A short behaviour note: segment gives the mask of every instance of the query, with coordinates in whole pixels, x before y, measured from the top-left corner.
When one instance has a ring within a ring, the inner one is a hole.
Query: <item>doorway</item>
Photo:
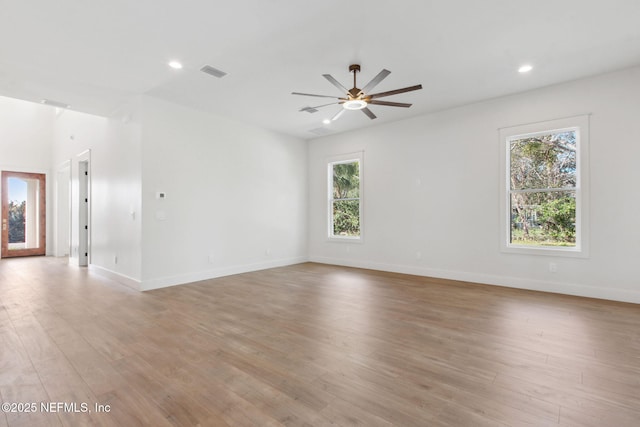
[[[2,203],[2,231],[1,254],[2,258],[25,256],[46,255],[46,179],[45,174],[18,172],[2,171],[1,179]]]

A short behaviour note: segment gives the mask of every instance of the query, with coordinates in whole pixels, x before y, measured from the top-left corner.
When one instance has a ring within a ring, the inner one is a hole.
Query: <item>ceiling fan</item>
[[[357,87],[356,78],[356,73],[361,71],[361,67],[357,64],[353,64],[349,66],[349,72],[353,72],[353,88],[348,90],[334,78],[328,74],[323,74],[323,77],[340,90],[345,93],[345,97],[341,97],[294,92],[291,94],[296,95],[329,98],[336,98],[337,102],[311,107],[305,107],[298,110],[312,113],[317,112],[319,108],[331,105],[341,104],[343,108],[338,111],[332,118],[332,121],[338,119],[345,110],[360,110],[371,119],[378,117],[368,108],[368,104],[377,105],[408,108],[413,104],[377,100],[380,98],[412,91],[422,89],[421,84],[400,89],[372,94],[367,94],[391,73],[385,68],[361,89]]]

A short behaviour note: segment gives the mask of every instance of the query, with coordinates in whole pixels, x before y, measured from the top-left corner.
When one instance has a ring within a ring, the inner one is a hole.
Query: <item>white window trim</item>
[[[589,257],[589,132],[589,114],[503,128],[499,129],[500,139],[500,183],[500,248],[502,252],[532,255],[555,256],[585,258]],[[576,188],[576,247],[536,247],[513,245],[509,242],[510,230],[510,169],[507,164],[510,151],[510,141],[522,137],[570,129],[578,129],[577,152]]]
[[[334,156],[330,157],[326,159],[327,185],[325,193],[327,198],[326,201],[327,207],[326,211],[327,231],[327,240],[331,242],[358,243],[362,243],[364,234],[364,216],[363,207],[364,179],[364,170],[363,165],[364,151],[357,152]],[[333,236],[333,221],[331,200],[331,196],[333,188],[333,164],[348,163],[358,160],[359,168],[359,180],[360,184],[359,195],[360,229],[360,234],[358,237],[346,236]]]

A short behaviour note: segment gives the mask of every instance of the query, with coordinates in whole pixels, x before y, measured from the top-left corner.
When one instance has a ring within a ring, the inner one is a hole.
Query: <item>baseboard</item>
[[[88,267],[90,271],[95,273],[103,277],[105,277],[122,284],[135,290],[141,290],[141,282],[138,280],[122,274],[113,271],[97,265],[91,264]]]
[[[238,265],[219,268],[205,271],[183,274],[169,277],[165,277],[147,280],[143,280],[140,290],[145,291],[211,279],[238,274],[297,264],[303,263],[308,261],[308,257],[295,257],[293,258],[287,258],[258,263]]]
[[[467,282],[570,295],[640,304],[640,292],[631,290],[621,289],[603,288],[579,284],[545,281],[515,277],[483,274],[461,271],[446,270],[368,261],[348,260],[337,258],[310,256],[312,257],[296,257],[251,264],[246,264],[226,267],[205,271],[141,281],[93,264],[89,266],[90,271],[125,285],[135,290],[143,291],[178,285],[232,275],[302,263],[310,261],[318,263],[368,269]]]
[[[631,290],[603,288],[585,285],[537,280],[516,277],[481,274],[469,272],[437,269],[382,263],[367,261],[347,260],[336,258],[311,256],[308,261],[312,262],[391,272],[459,281],[492,285],[577,296],[640,304],[640,292]]]

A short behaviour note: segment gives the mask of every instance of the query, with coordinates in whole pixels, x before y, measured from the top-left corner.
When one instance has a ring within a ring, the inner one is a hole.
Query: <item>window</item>
[[[584,186],[586,179],[585,171],[588,133],[588,117],[578,117],[500,130],[504,146],[503,170],[506,179],[503,194],[503,250],[510,252],[553,254],[563,254],[571,256],[586,256],[586,244],[585,240],[586,206]]]
[[[328,234],[330,239],[360,240],[362,233],[361,227],[362,223],[362,183],[361,179],[362,167],[362,154],[343,156],[328,163],[328,185],[329,227]]]

